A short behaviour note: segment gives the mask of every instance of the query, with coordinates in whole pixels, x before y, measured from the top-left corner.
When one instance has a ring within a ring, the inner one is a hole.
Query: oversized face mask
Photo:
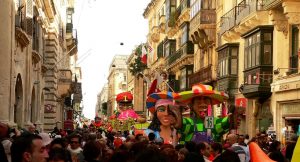
[[[204,119],[207,114],[208,105],[212,104],[211,103],[211,99],[207,97],[203,96],[198,97],[194,98],[192,104],[192,108],[194,112],[197,116],[198,117],[202,119]]]
[[[172,125],[176,128],[180,128],[182,123],[182,120],[181,109],[179,105],[171,100],[161,99],[156,104],[156,108],[157,116],[160,121],[161,124],[164,125]]]
[[[125,111],[125,110],[133,108],[132,107],[132,103],[119,103],[119,108],[121,111]]]

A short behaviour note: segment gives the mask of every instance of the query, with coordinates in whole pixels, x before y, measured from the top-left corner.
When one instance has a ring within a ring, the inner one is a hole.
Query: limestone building
[[[110,116],[117,110],[116,95],[127,90],[127,66],[126,62],[128,58],[128,55],[115,55],[111,63],[109,68],[108,85],[108,92],[107,107],[108,105],[107,111],[107,115]]]
[[[136,57],[135,52],[134,50],[131,55],[129,55],[127,62],[127,67],[128,65],[127,72],[127,91],[130,91],[133,95],[133,107],[136,113],[140,115],[147,116],[147,111],[145,107],[145,103],[147,91],[148,90],[147,86],[148,86],[147,82],[148,76],[144,75],[146,74],[141,73],[134,75],[130,72],[129,68],[130,64],[134,62]]]
[[[63,110],[59,103],[63,96],[59,92],[60,74],[70,70],[69,63],[69,55],[74,55],[77,51],[77,39],[72,30],[67,32],[67,17],[72,17],[72,13],[67,13],[68,9],[74,8],[72,0],[65,1],[51,0],[22,0],[18,1],[4,0],[0,2],[1,23],[0,30],[0,38],[1,46],[0,51],[1,57],[0,78],[0,103],[2,106],[0,116],[0,121],[7,123],[11,125],[23,127],[27,124],[32,123],[37,124],[38,129],[48,131],[53,129],[57,121],[63,121]]]
[[[299,31],[298,26],[300,23],[298,18],[299,14],[298,10],[300,2],[295,0],[290,0],[286,1],[276,0],[259,1],[253,0],[228,1],[223,0],[218,3],[216,7],[217,15],[217,31],[219,75],[218,84],[219,88],[228,91],[241,113],[242,123],[240,129],[236,129],[241,133],[247,133],[252,137],[256,133],[271,130],[275,130],[278,139],[282,141],[291,131],[295,132],[299,131],[299,116],[300,112],[299,105],[299,57],[298,53],[299,49]]]
[[[97,94],[97,98],[96,109],[95,114],[104,119],[105,118],[107,117],[107,108],[108,92],[108,84],[105,84],[98,95]]]
[[[150,66],[149,75],[153,78],[157,72],[164,75],[166,84],[160,85],[160,90],[172,90],[176,91],[185,90],[189,89],[188,76],[193,73],[194,65],[194,45],[189,36],[190,26],[190,0],[177,1],[179,0],[168,0],[164,1],[160,0],[152,0],[148,5],[143,14],[145,18],[149,20],[149,26],[148,41],[152,48],[155,49],[153,55],[149,61]]]

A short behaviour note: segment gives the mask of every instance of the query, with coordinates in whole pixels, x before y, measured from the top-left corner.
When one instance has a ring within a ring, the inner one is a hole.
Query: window
[[[235,43],[227,43],[229,44],[225,44],[217,49],[218,55],[218,77],[225,77],[231,75],[237,75],[238,71],[238,53],[239,45]]]
[[[190,5],[191,3],[190,15],[190,19],[191,19],[197,15],[197,14],[201,9],[201,0],[191,0]]]
[[[244,84],[253,85],[253,84],[260,85],[264,84],[265,85],[269,85],[272,81],[272,75],[273,67],[272,63],[273,35],[273,27],[269,26],[259,26],[246,34],[243,36],[245,39],[245,57],[244,55],[245,62],[244,69],[245,67],[244,76]]]
[[[290,55],[290,61],[289,68],[291,68],[290,72],[291,74],[299,72],[298,71],[298,58],[299,42],[299,30],[296,25],[295,27],[293,24],[292,29],[292,38],[291,51],[292,53]]]
[[[169,57],[167,56],[174,54],[176,50],[176,40],[167,40],[164,45],[164,51],[165,57]]]
[[[187,77],[186,73],[187,75],[186,68],[184,68],[181,70],[180,79],[180,90],[185,90],[186,88],[186,80],[187,82],[186,75]]]
[[[273,30],[269,28],[267,29],[259,30],[253,34],[249,35],[245,38],[245,69],[248,69],[263,65],[272,65],[272,34]]]
[[[168,21],[171,17],[171,15],[175,13],[176,9],[176,0],[166,0],[166,20]]]
[[[187,42],[189,37],[188,28],[188,24],[186,24],[182,27],[182,31],[183,33],[181,39],[180,45],[182,46],[183,45]]]

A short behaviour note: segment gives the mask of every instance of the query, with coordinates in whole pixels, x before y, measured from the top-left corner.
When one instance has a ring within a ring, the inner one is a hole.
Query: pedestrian
[[[69,136],[69,144],[70,144],[68,148],[68,149],[70,152],[73,160],[71,161],[76,160],[74,161],[78,160],[80,162],[84,162],[83,149],[82,151],[81,144],[81,135],[74,133]]]
[[[16,138],[13,142],[11,148],[11,152],[12,162],[46,162],[46,160],[49,156],[45,146],[44,147],[42,139],[40,136],[33,134],[29,134],[27,135],[22,135]]]

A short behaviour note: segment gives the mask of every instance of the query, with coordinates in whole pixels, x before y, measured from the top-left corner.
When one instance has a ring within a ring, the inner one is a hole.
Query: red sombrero
[[[211,86],[209,85],[197,84],[192,86],[192,90],[190,91],[185,91],[181,92],[176,96],[174,98],[176,101],[185,103],[189,103],[195,97],[201,96],[205,96],[208,97],[212,99],[212,105],[218,104],[223,102],[229,98],[227,94],[225,92],[221,92],[213,90]]]
[[[155,106],[157,101],[161,99],[173,100],[178,94],[179,93],[171,92],[159,92],[157,93],[153,93],[147,97],[146,104],[147,109],[152,113],[156,112],[155,111]]]

